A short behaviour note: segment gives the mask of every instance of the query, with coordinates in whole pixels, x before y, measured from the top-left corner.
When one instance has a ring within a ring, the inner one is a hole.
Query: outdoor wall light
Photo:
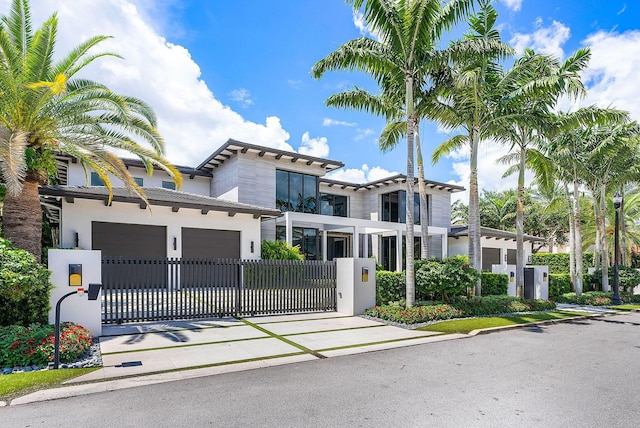
[[[250,244],[250,252],[253,253],[254,253],[254,241],[251,241]]]
[[[361,273],[362,282],[368,282],[369,272],[368,268],[366,267],[362,267],[362,275]]]
[[[515,274],[514,272],[510,272],[510,282],[513,282],[515,279]]]
[[[74,247],[77,248],[79,247],[79,236],[78,232],[75,232],[74,235]]]
[[[173,249],[174,251],[177,250],[177,237],[174,236],[173,239]]]
[[[74,287],[82,287],[82,264],[69,264],[69,286]]]
[[[545,272],[543,272],[543,282],[547,282],[547,278],[548,274]]]
[[[504,261],[507,262],[507,254],[505,254],[504,257]]]

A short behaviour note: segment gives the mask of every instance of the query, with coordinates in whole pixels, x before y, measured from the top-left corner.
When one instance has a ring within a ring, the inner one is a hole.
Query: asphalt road
[[[0,426],[9,427],[326,427],[640,427],[640,313],[606,318],[507,331],[463,339],[261,369],[54,401],[0,408]]]

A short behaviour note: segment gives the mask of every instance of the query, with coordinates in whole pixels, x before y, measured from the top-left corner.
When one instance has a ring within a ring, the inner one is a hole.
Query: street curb
[[[7,406],[7,402],[3,401],[0,401],[0,407],[4,407]]]
[[[468,336],[474,336],[482,334],[488,334],[496,332],[517,329],[541,325],[563,323],[569,322],[577,320],[586,319],[598,318],[607,316],[609,314],[592,314],[588,315],[584,315],[561,319],[540,321],[523,324],[519,324],[508,326],[493,327],[484,329],[480,329],[474,330],[468,333]]]

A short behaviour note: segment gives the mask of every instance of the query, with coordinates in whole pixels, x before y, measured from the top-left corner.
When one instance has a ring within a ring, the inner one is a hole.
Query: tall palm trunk
[[[417,118],[414,124],[415,140],[415,144],[417,159],[418,185],[419,185],[420,211],[421,237],[421,250],[420,259],[429,259],[429,233],[428,235],[429,218],[425,180],[423,159],[420,142],[419,129]],[[447,255],[443,253],[442,258],[446,257]]]
[[[481,243],[480,228],[479,205],[478,176],[477,164],[478,158],[478,148],[480,131],[478,127],[474,125],[470,138],[470,174],[469,197],[469,223],[468,227],[469,243],[469,260],[471,267],[481,272]],[[476,288],[475,295],[481,296],[481,283],[479,279],[476,284]]]
[[[23,184],[22,192],[17,196],[8,191],[5,197],[3,208],[3,225],[5,238],[9,240],[17,247],[26,250],[34,255],[39,263],[41,259],[42,212],[38,192],[39,180],[35,179],[29,173]]]
[[[524,233],[523,227],[524,215],[524,208],[523,206],[524,200],[525,162],[526,148],[526,137],[523,137],[522,145],[520,147],[520,160],[518,181],[517,198],[516,227],[516,285],[517,295],[523,297],[524,283],[524,241],[523,237]]]
[[[571,283],[575,290],[576,277],[575,260],[575,216],[574,209],[572,203],[568,186],[568,183],[564,182],[565,194],[566,199],[568,208],[569,216],[569,238],[570,272]]]
[[[600,228],[600,249],[601,253],[602,275],[602,287],[603,291],[610,291],[610,286],[608,276],[609,261],[606,240],[606,227],[605,192],[606,188],[604,184],[600,184],[600,189],[599,214],[600,220],[598,224]]]
[[[573,250],[575,254],[576,279],[574,284],[574,288],[577,296],[581,295],[583,290],[583,286],[582,282],[583,274],[582,243],[581,232],[579,196],[578,179],[574,165],[574,178],[573,182],[574,192],[574,246]]]
[[[626,227],[624,212],[624,188],[621,191],[622,198],[621,205],[619,209],[619,216],[620,238],[620,262],[622,266],[627,266],[628,254]]]
[[[599,210],[600,210],[597,198],[596,191],[592,191],[592,202],[594,213],[595,232],[594,251],[594,266],[596,270],[602,269],[602,257],[601,253],[602,247],[600,222],[601,218],[599,214]]]
[[[408,73],[405,78],[406,88],[407,129],[407,163],[406,214],[406,242],[405,246],[406,250],[406,307],[412,307],[415,303],[415,284],[414,261],[414,216],[413,212],[414,190],[414,127],[415,121],[413,99],[413,76]]]

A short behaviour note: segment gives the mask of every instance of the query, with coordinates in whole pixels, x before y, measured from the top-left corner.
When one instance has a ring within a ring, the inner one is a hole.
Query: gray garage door
[[[92,222],[92,249],[98,249],[102,250],[102,256],[115,257],[146,258],[164,258],[167,254],[167,234],[165,226],[155,226],[131,224],[99,222]]]
[[[189,258],[207,259],[224,258],[240,259],[240,231],[235,231],[219,230],[188,228],[182,228],[182,258]]]

